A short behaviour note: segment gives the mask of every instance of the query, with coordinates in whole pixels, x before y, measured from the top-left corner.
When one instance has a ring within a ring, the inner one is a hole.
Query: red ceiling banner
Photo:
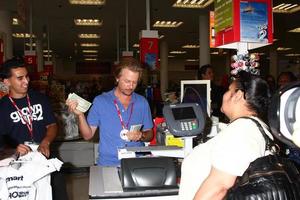
[[[140,59],[141,63],[145,64],[149,69],[154,70],[158,68],[158,62],[159,44],[158,33],[157,31],[143,30],[142,30],[140,34]]]

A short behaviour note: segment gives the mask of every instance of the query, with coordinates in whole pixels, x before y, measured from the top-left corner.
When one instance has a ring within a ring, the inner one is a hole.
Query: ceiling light
[[[187,62],[194,62],[199,61],[199,59],[186,59]]]
[[[164,38],[164,35],[159,35],[159,39],[160,39]]]
[[[183,22],[171,21],[156,21],[154,25],[153,26],[153,27],[157,27],[170,28],[176,28],[182,24],[183,24]]]
[[[290,32],[299,33],[300,31],[300,27],[287,31]]]
[[[31,46],[30,43],[25,43],[25,45],[30,47]],[[32,43],[32,46],[35,47],[36,45],[36,43]]]
[[[52,53],[52,50],[43,50],[44,53],[49,53],[47,52]]]
[[[86,57],[98,57],[98,55],[94,54],[86,54],[82,56]]]
[[[52,55],[44,54],[43,57],[52,57]]]
[[[199,48],[200,46],[201,45],[188,44],[183,46],[182,47],[182,48],[191,49]]]
[[[170,54],[185,54],[187,52],[185,51],[171,51]]]
[[[296,54],[285,54],[285,56],[291,57],[295,57],[300,56],[300,54],[298,53]]]
[[[99,59],[95,58],[84,58],[85,61],[97,61]]]
[[[89,39],[95,39],[100,38],[100,35],[98,34],[78,34],[79,39],[80,38]]]
[[[174,58],[176,56],[172,55],[168,55],[168,58]]]
[[[279,48],[278,46],[277,51],[284,51],[291,50],[293,48],[280,47]]]
[[[82,50],[83,53],[98,53],[98,50]]]
[[[218,55],[220,53],[218,51],[214,51],[214,52],[209,53],[213,55]]]
[[[74,20],[75,25],[82,26],[102,26],[103,22],[103,20],[95,19],[74,19]]]
[[[83,47],[98,47],[99,45],[100,44],[92,43],[81,43],[80,46]]]
[[[13,33],[12,36],[16,38],[30,38],[31,35],[28,33]],[[36,37],[33,33],[32,36],[32,38],[35,38]]]
[[[210,5],[210,4],[214,2],[214,0],[178,0],[171,6],[181,8],[204,8]]]
[[[105,4],[105,0],[69,0],[69,3],[75,5],[95,5],[100,6],[98,5],[103,5]]]
[[[300,6],[297,4],[289,4],[283,3],[278,5],[274,7],[273,8],[273,12],[276,13],[286,13],[288,14],[296,12],[300,10]]]
[[[133,47],[135,48],[139,48],[139,44],[134,44]]]
[[[13,20],[12,23],[14,25],[20,25],[19,20],[16,18],[11,19]]]

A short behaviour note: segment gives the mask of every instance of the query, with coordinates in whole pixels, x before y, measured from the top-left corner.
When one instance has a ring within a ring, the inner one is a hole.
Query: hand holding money
[[[68,96],[66,103],[68,106],[70,111],[71,111],[78,115],[82,113],[84,113],[88,110],[91,105],[91,103],[74,93],[70,93]]]

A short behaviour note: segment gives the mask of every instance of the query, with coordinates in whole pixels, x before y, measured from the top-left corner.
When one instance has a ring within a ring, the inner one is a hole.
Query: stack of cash
[[[78,110],[84,113],[85,112],[88,110],[91,105],[91,103],[90,102],[86,100],[74,93],[70,93],[68,96],[68,99],[66,100],[73,100],[77,101],[78,105],[76,108]]]

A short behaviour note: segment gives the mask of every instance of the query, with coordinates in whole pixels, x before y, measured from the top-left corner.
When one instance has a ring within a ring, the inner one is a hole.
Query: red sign
[[[0,39],[0,64],[3,64],[4,60],[4,44],[2,39]]]
[[[34,51],[25,51],[24,59],[26,64],[27,64],[30,74],[31,73],[37,72],[37,59],[36,52]]]
[[[45,61],[44,68],[44,72],[48,72],[49,74],[53,74],[54,70],[53,69],[53,63],[50,61]]]
[[[218,8],[215,4],[215,22],[218,22],[216,30],[215,42],[217,47],[225,48],[238,49],[239,47],[239,43],[248,43],[247,48],[252,49],[264,46],[273,43],[273,28],[272,7],[271,0],[246,0],[242,1],[238,0],[221,0],[217,2]]]
[[[144,29],[141,33],[140,42],[140,61],[148,67],[153,70],[157,68],[158,66],[158,54],[159,52],[158,47],[159,49],[158,42],[158,32],[156,31],[149,31],[151,30],[144,31]]]

